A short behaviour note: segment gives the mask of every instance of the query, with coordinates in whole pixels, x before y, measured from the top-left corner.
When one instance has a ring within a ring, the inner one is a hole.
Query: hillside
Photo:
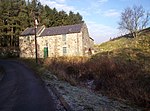
[[[121,37],[115,39],[101,44],[97,46],[98,52],[98,53],[91,58],[94,60],[103,60],[106,66],[107,71],[103,70],[107,73],[102,74],[100,74],[100,77],[102,77],[106,74],[108,75],[107,78],[110,83],[111,83],[111,87],[109,90],[107,89],[100,88],[101,91],[102,89],[106,95],[106,93],[109,95],[117,97],[134,102],[139,105],[144,107],[148,106],[149,108],[150,96],[150,30],[148,27],[148,30],[143,30],[141,34],[136,38],[129,38],[125,36]],[[107,88],[107,83],[102,84],[104,85],[105,84]]]
[[[136,38],[129,38],[124,36],[119,38],[117,38],[113,40],[103,43],[99,45],[98,46],[98,54],[94,55],[96,56],[101,55],[107,55],[111,57],[115,57],[120,58],[127,61],[127,62],[130,61],[134,61],[140,64],[145,65],[145,68],[146,66],[148,71],[149,69],[149,75],[150,73],[150,29],[148,28],[149,30],[144,31]]]
[[[113,51],[117,49],[130,48],[134,48],[144,50],[146,49],[147,51],[150,50],[149,45],[150,45],[149,40],[150,42],[150,28],[146,28],[148,29],[143,30],[137,38],[133,38],[129,36],[127,35],[129,34],[116,38],[115,38],[107,42],[103,43],[99,45],[98,44],[99,50],[99,52]]]

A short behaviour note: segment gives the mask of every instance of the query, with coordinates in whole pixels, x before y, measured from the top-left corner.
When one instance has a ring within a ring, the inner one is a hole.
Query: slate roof
[[[76,25],[71,25],[63,26],[55,27],[47,28],[42,32],[40,36],[46,36],[59,35],[64,34],[75,33],[79,33],[81,30],[83,24],[74,24]]]
[[[81,24],[70,25],[64,26],[59,26],[55,27],[45,28],[44,31],[39,35],[42,36],[46,36],[59,35],[73,33],[79,33],[80,32],[83,25],[83,23]],[[35,34],[34,30],[35,32],[34,28],[28,28],[20,34],[22,35],[20,36],[34,35]],[[42,27],[38,27],[37,30],[37,32],[41,30]]]
[[[34,35],[35,33],[35,28],[28,28],[24,30],[21,34],[21,36]],[[42,27],[39,27],[36,29],[37,33],[40,31]]]

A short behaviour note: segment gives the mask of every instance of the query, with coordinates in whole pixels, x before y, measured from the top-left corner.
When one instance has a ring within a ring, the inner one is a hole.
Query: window
[[[28,41],[30,41],[30,37],[28,35],[27,40]]]
[[[64,56],[67,52],[67,48],[65,47],[63,47],[63,54]]]
[[[62,41],[66,41],[66,34],[65,34],[63,35],[62,36]]]
[[[49,41],[45,40],[45,46],[48,46],[48,42]]]

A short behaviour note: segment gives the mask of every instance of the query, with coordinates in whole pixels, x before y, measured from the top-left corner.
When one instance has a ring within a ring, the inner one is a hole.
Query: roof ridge
[[[50,28],[63,27],[73,26],[78,25],[83,25],[85,23],[80,23],[78,24],[67,25],[57,26],[47,27],[46,29]]]

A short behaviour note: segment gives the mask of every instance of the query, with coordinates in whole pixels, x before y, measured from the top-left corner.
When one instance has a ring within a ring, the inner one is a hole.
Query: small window
[[[62,36],[62,41],[66,41],[66,34],[65,34],[63,35]]]
[[[28,41],[30,41],[30,37],[28,35],[27,40]]]
[[[48,42],[49,41],[45,40],[45,46],[48,46]]]
[[[63,54],[66,54],[67,52],[67,48],[65,47],[63,47]]]

